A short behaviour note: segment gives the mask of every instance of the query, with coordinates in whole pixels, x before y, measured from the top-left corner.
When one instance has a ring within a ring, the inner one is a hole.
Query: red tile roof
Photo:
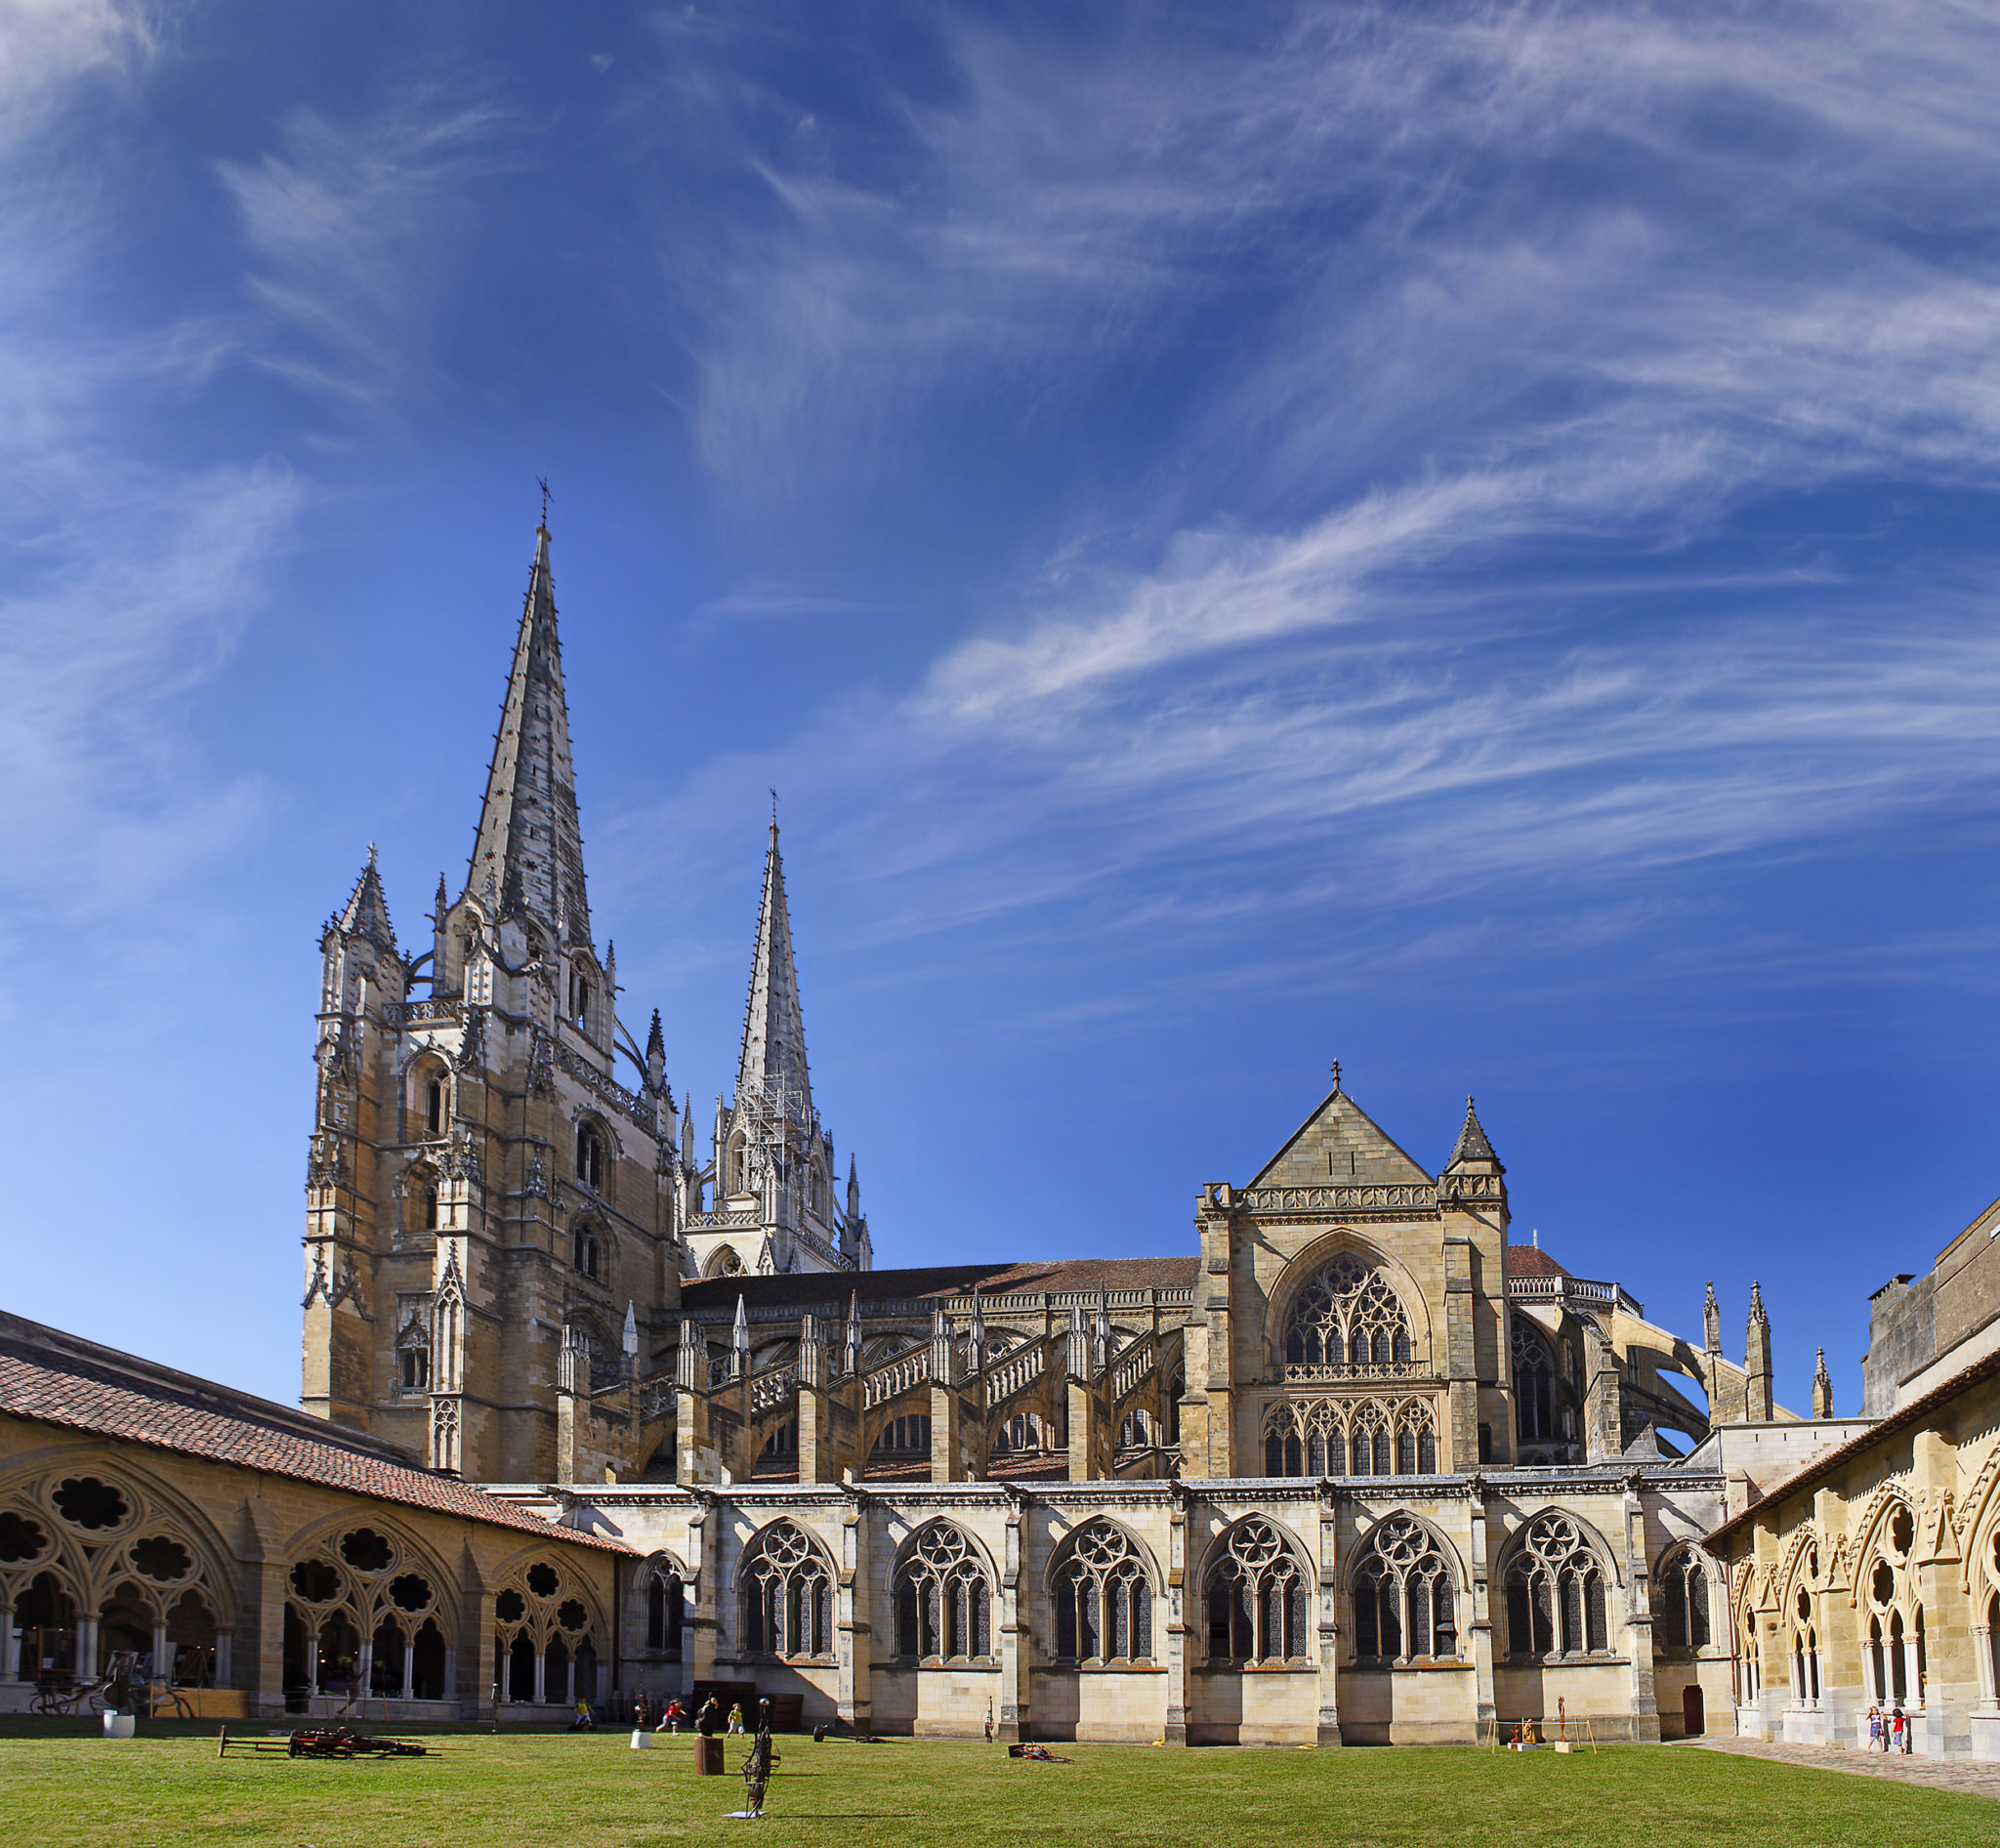
[[[1506,1247],[1506,1274],[1510,1277],[1562,1278],[1571,1275],[1537,1246],[1511,1244]]]
[[[419,1467],[398,1448],[227,1387],[168,1369],[16,1317],[0,1314],[0,1413],[285,1477],[420,1509],[528,1533],[544,1538],[627,1553],[623,1545],[544,1521],[456,1478]]]

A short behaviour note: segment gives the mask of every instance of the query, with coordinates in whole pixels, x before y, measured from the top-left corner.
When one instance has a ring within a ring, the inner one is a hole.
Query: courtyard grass
[[[807,1848],[862,1848],[868,1844],[1172,1844],[1174,1848],[1296,1848],[1319,1842],[1399,1848],[1449,1842],[1634,1848],[1768,1848],[1771,1844],[1925,1845],[2000,1842],[2000,1802],[1681,1747],[1619,1746],[1566,1756],[1451,1749],[1321,1751],[1062,1745],[1066,1766],[1016,1761],[982,1743],[902,1741],[866,1744],[785,1737],[764,1823],[725,1821],[743,1802],[742,1741],[729,1740],[728,1778],[695,1779],[688,1738],[633,1752],[626,1735],[441,1733],[442,1757],[374,1763],[216,1757],[214,1727],[154,1727],[133,1742],[106,1742],[62,1722],[0,1730],[0,1837],[35,1848],[182,1848],[182,1844],[279,1844],[283,1848],[645,1848],[692,1840],[728,1841],[744,1828]]]

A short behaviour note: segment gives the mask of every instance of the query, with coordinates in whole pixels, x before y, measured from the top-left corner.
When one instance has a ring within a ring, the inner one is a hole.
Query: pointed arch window
[[[598,1232],[593,1222],[585,1221],[576,1226],[572,1235],[572,1264],[577,1272],[592,1279],[598,1279],[601,1274],[602,1253]]]
[[[1357,1659],[1383,1661],[1457,1658],[1458,1648],[1452,1576],[1429,1530],[1408,1516],[1392,1516],[1377,1526],[1356,1568],[1354,1595],[1354,1648]]]
[[[894,1585],[896,1615],[896,1652],[902,1659],[946,1660],[982,1659],[991,1655],[990,1583],[978,1555],[964,1533],[947,1523],[935,1523],[918,1533],[896,1571]]]
[[[646,1582],[647,1617],[647,1649],[678,1660],[683,1648],[686,1597],[685,1581],[678,1566],[669,1559],[652,1560]]]
[[[585,1122],[578,1125],[576,1136],[576,1177],[584,1186],[594,1192],[602,1192],[605,1168],[605,1155],[604,1137],[593,1124]]]
[[[1409,1318],[1396,1292],[1379,1273],[1347,1252],[1333,1258],[1301,1286],[1287,1311],[1282,1342],[1288,1378],[1337,1377],[1354,1373],[1395,1373],[1414,1370],[1414,1345]]]
[[[1297,1557],[1270,1521],[1251,1516],[1229,1530],[1207,1573],[1205,1590],[1209,1625],[1209,1655],[1211,1661],[1250,1663],[1304,1659],[1307,1654],[1308,1580]]]
[[[827,1656],[832,1652],[832,1578],[823,1556],[801,1528],[787,1519],[770,1525],[753,1541],[738,1575],[743,1587],[745,1647],[749,1653],[790,1659]]]
[[[1606,1577],[1604,1567],[1574,1522],[1560,1513],[1546,1513],[1530,1521],[1507,1573],[1508,1644],[1512,1657],[1538,1659],[1607,1651]]]
[[[1055,1593],[1057,1660],[1066,1662],[1149,1660],[1152,1655],[1152,1589],[1149,1575],[1131,1537],[1110,1522],[1098,1517],[1079,1526],[1060,1547],[1050,1577]]]
[[[1553,1354],[1545,1338],[1525,1318],[1516,1314],[1511,1319],[1511,1357],[1514,1373],[1518,1438],[1523,1442],[1546,1442],[1558,1439],[1556,1393],[1557,1372]]]
[[[1699,1650],[1711,1643],[1709,1575],[1693,1548],[1684,1545],[1669,1551],[1654,1576],[1659,1603],[1662,1646],[1674,1650]]]

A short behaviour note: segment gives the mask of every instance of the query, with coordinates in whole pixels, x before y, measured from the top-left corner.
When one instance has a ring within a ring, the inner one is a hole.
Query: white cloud
[[[433,306],[451,265],[467,188],[508,164],[495,140],[505,118],[495,108],[431,87],[398,90],[366,118],[337,122],[310,109],[296,110],[283,127],[282,147],[252,162],[218,163],[253,260],[250,291],[282,332],[263,362],[302,386],[350,408],[379,413],[431,383],[424,311]]]

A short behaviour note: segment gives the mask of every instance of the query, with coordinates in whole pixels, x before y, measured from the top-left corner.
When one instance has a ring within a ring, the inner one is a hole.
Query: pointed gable
[[[1433,1177],[1337,1087],[1250,1183],[1255,1187],[1350,1185],[1430,1185]]]
[[[771,829],[737,1079],[738,1104],[768,1079],[780,1079],[798,1097],[808,1117],[811,1113],[810,1077],[777,830],[774,819]]]
[[[509,911],[526,911],[569,943],[590,942],[589,915],[560,648],[550,567],[550,534],[545,525],[537,527],[537,544],[469,873],[469,892]]]

